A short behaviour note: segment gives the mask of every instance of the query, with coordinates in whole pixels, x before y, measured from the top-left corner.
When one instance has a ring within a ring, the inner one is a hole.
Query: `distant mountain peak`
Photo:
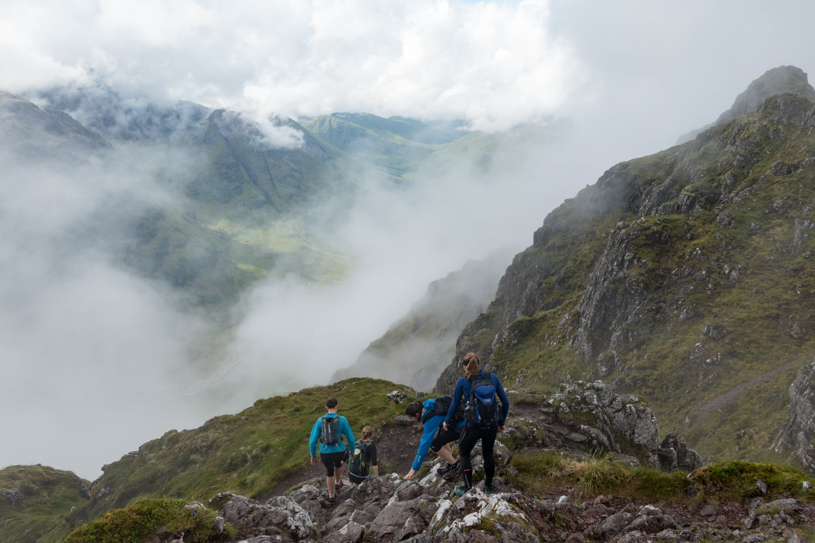
[[[808,82],[807,74],[799,68],[794,66],[781,66],[769,70],[751,83],[745,91],[738,95],[732,107],[718,118],[716,124],[730,120],[746,113],[754,109],[769,97],[779,94],[790,93],[802,96],[815,102],[815,90]]]

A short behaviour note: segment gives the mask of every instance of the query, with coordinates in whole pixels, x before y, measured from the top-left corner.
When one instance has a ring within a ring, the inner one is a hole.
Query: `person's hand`
[[[404,476],[404,480],[408,480],[411,479],[416,472],[412,469],[410,469],[408,473]]]
[[[443,429],[444,431],[448,431],[448,426],[446,420],[443,424]]]
[[[316,462],[316,456],[311,456],[310,458],[310,462],[311,464],[315,464]]]
[[[352,454],[349,457],[349,461],[353,461],[355,456],[356,455]]]
[[[505,431],[505,425],[499,425],[498,428],[497,427],[499,433],[501,433]]]

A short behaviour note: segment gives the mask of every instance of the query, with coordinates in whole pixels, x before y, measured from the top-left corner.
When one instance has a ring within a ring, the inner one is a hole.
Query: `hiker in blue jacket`
[[[311,460],[312,464],[316,463],[316,452],[319,441],[320,458],[326,468],[326,482],[329,494],[328,501],[333,504],[335,500],[335,491],[344,486],[341,478],[342,468],[342,463],[345,457],[346,448],[341,438],[345,435],[349,451],[354,451],[355,443],[352,431],[346,418],[337,414],[338,408],[338,402],[336,398],[330,396],[326,401],[325,407],[328,413],[316,421],[311,433],[309,443]],[[349,459],[353,460],[354,456],[352,452]]]
[[[445,415],[434,415],[436,399],[432,397],[423,403],[417,400],[406,406],[406,415],[418,423],[422,423],[422,419],[426,418],[423,424],[423,434],[416,457],[409,472],[403,477],[410,480],[421,467],[430,448],[439,456],[447,462],[447,467],[441,472],[446,480],[450,480],[460,473],[461,467],[455,460],[449,443],[459,440],[465,422],[462,420],[456,424],[451,423],[450,429],[440,429],[445,419]]]
[[[494,445],[498,432],[503,432],[509,409],[509,400],[498,377],[492,373],[485,374],[481,369],[480,360],[474,353],[467,353],[461,361],[465,374],[457,380],[454,396],[442,428],[451,427],[453,417],[460,402],[466,402],[466,425],[459,443],[459,450],[464,485],[453,490],[459,497],[472,488],[472,467],[470,453],[480,438],[481,442],[485,473],[485,492],[490,495],[493,491],[493,481],[495,470]],[[493,400],[491,412],[478,396],[474,399],[472,394],[474,384],[478,391],[492,391],[493,399],[496,395],[501,403],[501,409],[499,413]]]

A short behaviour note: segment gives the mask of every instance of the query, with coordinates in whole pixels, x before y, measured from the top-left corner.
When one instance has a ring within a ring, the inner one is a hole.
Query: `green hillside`
[[[51,467],[35,466],[13,466],[0,470],[0,533],[3,541],[53,543],[60,541],[72,530],[71,525],[66,521],[73,510],[88,503],[90,483],[79,478],[71,472],[58,471]]]
[[[370,114],[336,113],[332,115],[314,117],[303,123],[306,129],[331,145],[365,162],[373,165],[395,178],[409,178],[417,166],[433,152],[443,148],[465,133],[461,131],[438,129],[419,121],[399,117],[383,118]]]
[[[798,370],[815,356],[815,294],[810,261],[815,248],[811,232],[815,218],[815,124],[815,103],[801,95],[785,94],[769,98],[753,111],[705,131],[693,141],[647,157],[620,163],[549,215],[534,236],[534,244],[516,258],[499,285],[497,296],[487,312],[468,325],[458,340],[457,357],[468,351],[478,351],[510,386],[548,392],[567,379],[602,380],[613,383],[619,392],[633,392],[646,398],[660,421],[661,433],[682,432],[700,453],[718,459],[781,459],[769,450],[770,443],[787,419],[788,388]],[[452,364],[438,381],[437,389],[448,391],[458,371]]]

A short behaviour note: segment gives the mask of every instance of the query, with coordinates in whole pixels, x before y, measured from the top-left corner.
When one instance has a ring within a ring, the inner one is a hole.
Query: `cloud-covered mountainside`
[[[501,513],[487,508],[491,498],[454,499],[431,472],[418,483],[373,483],[379,502],[364,490],[347,495],[371,517],[346,518],[356,505],[325,515],[318,475],[303,468],[304,437],[327,394],[337,395],[355,429],[367,423],[378,427],[386,467],[403,472],[415,451],[415,429],[405,424],[400,401],[416,392],[401,385],[354,376],[333,385],[260,401],[241,413],[214,418],[197,430],[168,432],[109,465],[94,483],[51,469],[8,468],[0,473],[0,503],[10,541],[21,540],[34,524],[37,541],[55,541],[108,509],[163,495],[198,500],[218,492],[240,492],[259,499],[315,477],[289,498],[276,498],[264,506],[228,493],[209,503],[223,518],[205,513],[207,540],[320,537],[389,540],[412,536],[434,541],[500,538],[562,540],[562,533],[602,541],[618,533],[661,533],[660,539],[711,538],[738,540],[746,531],[758,538],[812,535],[796,528],[812,521],[812,495],[802,472],[774,465],[731,462],[744,459],[790,462],[811,472],[813,463],[813,286],[809,284],[815,204],[815,100],[802,71],[783,66],[756,80],[745,95],[765,94],[754,106],[699,133],[693,141],[617,165],[547,216],[529,248],[514,257],[498,253],[432,284],[423,298],[348,369],[425,381],[440,372],[435,391],[448,394],[460,368],[430,355],[420,363],[410,359],[432,350],[456,361],[465,351],[476,351],[512,392],[511,430],[502,439],[501,483],[505,492],[525,491],[529,497],[502,497]],[[164,300],[128,276],[110,277],[123,263],[109,244],[122,230],[92,228],[128,208],[135,216],[161,210],[181,220],[195,207],[193,223],[214,217],[227,222],[246,217],[285,217],[259,189],[277,187],[271,164],[275,156],[296,172],[297,155],[271,155],[262,130],[233,114],[184,105],[185,113],[143,113],[144,109],[115,109],[122,119],[138,118],[130,131],[100,130],[109,141],[89,137],[87,129],[62,117],[56,134],[78,134],[75,145],[48,158],[92,174],[93,192],[69,178],[70,197],[100,192],[82,205],[67,206],[46,225],[19,205],[5,209],[1,220],[23,225],[28,238],[60,250],[33,255],[5,242],[0,257],[18,256],[49,285],[68,264],[68,280],[96,279],[126,295],[132,321],[144,332],[142,319],[160,314],[149,349],[134,343],[126,361],[134,391],[145,386],[143,360],[166,357],[185,346],[168,340],[179,333],[161,303],[180,313],[173,297],[184,287],[166,288]],[[343,188],[345,167],[364,163],[315,137],[316,150],[307,151],[309,134],[290,147],[296,124],[278,121],[277,150],[316,155]],[[56,302],[20,312],[38,283],[37,274],[22,284],[23,290],[1,292],[19,311],[0,314],[7,329],[17,316],[55,319],[54,308],[87,307],[56,287]],[[148,501],[76,533],[78,538],[129,517],[173,515],[176,524],[204,506]],[[246,187],[235,194],[216,190],[204,197],[188,190],[202,175],[196,152],[233,174],[228,182]],[[156,137],[170,150],[163,168],[138,169],[146,133],[169,123]],[[639,503],[670,503],[671,515],[621,501],[603,510],[583,499],[601,492]],[[249,319],[260,332],[277,337],[268,307]],[[126,146],[136,175],[117,177],[128,169],[110,160]],[[470,164],[470,173],[509,160],[512,154],[492,153],[490,164]],[[28,117],[51,111],[10,96]],[[695,470],[690,478],[625,466]],[[150,525],[146,536],[168,541],[175,534]],[[81,261],[73,256],[78,247],[108,256]],[[336,185],[304,187],[303,193],[331,195]],[[540,494],[567,493],[549,511]],[[11,107],[5,126],[14,131],[21,122]],[[24,352],[19,343],[4,341],[5,354]],[[48,350],[33,369],[50,372]],[[266,284],[264,296],[273,298],[284,285]],[[76,272],[79,262],[95,264],[94,274]],[[697,470],[702,459],[732,461]],[[240,347],[248,332],[239,326],[233,338]],[[764,505],[752,498],[789,498]],[[683,523],[691,530],[681,537],[673,530]],[[308,520],[303,531],[286,519]],[[207,328],[184,315],[185,326]],[[104,214],[109,201],[125,207]],[[287,377],[282,368],[274,367],[271,376]],[[223,240],[237,242],[225,228]],[[508,465],[510,450],[519,457]]]
[[[515,252],[508,248],[493,252],[484,260],[467,262],[462,269],[430,284],[424,297],[415,303],[408,314],[395,324],[380,338],[370,344],[353,365],[337,371],[331,380],[336,381],[355,376],[373,377],[406,384],[418,390],[432,390],[437,379],[455,353],[455,342],[462,328],[485,310],[494,297],[498,282]]]
[[[815,103],[804,73],[794,67],[785,67],[769,71],[736,101],[735,110],[757,89],[770,89],[764,100],[733,118],[719,122],[689,142],[650,156],[618,164],[547,216],[532,245],[516,257],[499,284],[496,298],[487,310],[464,329],[457,342],[457,357],[468,351],[480,352],[490,367],[513,386],[531,390],[550,390],[567,379],[602,379],[615,385],[616,390],[640,394],[655,410],[664,430],[685,433],[692,447],[713,458],[787,459],[812,446],[794,438],[770,448],[791,413],[791,384],[800,370],[815,357],[813,306],[815,291],[811,275],[815,202]],[[449,392],[459,370],[453,363],[437,381],[437,390]],[[805,398],[793,398],[800,414]]]

